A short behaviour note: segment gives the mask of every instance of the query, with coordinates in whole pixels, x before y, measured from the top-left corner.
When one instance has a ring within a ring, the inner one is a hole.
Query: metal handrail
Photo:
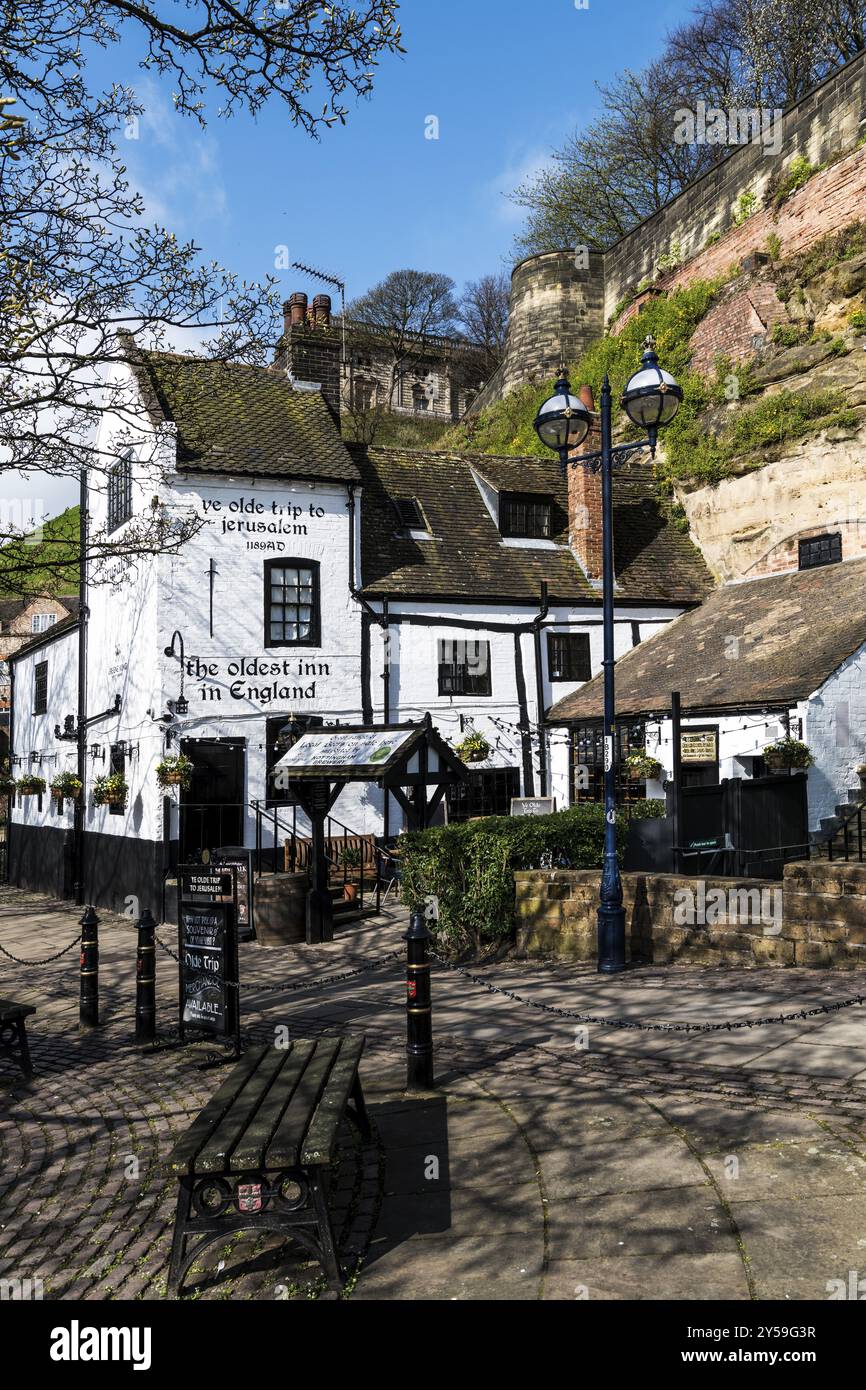
[[[866,807],[866,802],[862,802],[853,807],[850,815],[842,817],[842,824],[836,828],[827,841],[829,861],[834,861],[834,841],[844,832],[843,842],[844,848],[843,858],[847,862],[851,857],[849,839],[849,830],[852,822],[856,821],[857,827],[857,847],[856,859],[859,863],[864,861],[863,829],[863,812]]]

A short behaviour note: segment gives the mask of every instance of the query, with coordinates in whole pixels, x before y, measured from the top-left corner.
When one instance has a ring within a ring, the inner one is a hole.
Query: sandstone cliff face
[[[797,267],[779,273],[768,264],[734,282],[704,319],[692,339],[696,358],[707,367],[718,352],[743,361],[754,350],[749,379],[756,392],[707,415],[707,429],[721,429],[735,411],[784,391],[793,395],[824,390],[840,391],[853,422],[827,429],[786,446],[743,456],[737,474],[713,486],[676,490],[692,536],[717,579],[723,582],[796,568],[799,539],[826,531],[840,531],[846,560],[866,553],[866,252],[844,259],[810,279],[797,280]],[[801,334],[807,340],[789,347],[773,344],[773,333],[788,338]]]

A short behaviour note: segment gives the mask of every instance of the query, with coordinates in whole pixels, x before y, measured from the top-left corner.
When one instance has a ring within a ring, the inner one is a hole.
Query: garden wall
[[[636,962],[709,966],[800,966],[849,969],[866,966],[866,864],[817,862],[787,865],[781,886],[778,881],[627,873],[623,877],[628,958]],[[597,912],[600,875],[598,871],[536,870],[515,873],[517,954],[526,957],[556,957],[591,963],[596,959]],[[686,915],[684,893],[691,893],[695,911]]]

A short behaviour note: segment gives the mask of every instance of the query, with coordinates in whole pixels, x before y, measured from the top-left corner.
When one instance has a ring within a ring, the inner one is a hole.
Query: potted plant
[[[627,755],[624,761],[624,768],[627,776],[633,781],[646,780],[660,780],[662,773],[662,765],[658,760],[651,757],[644,751],[636,751]]]
[[[189,787],[194,767],[193,762],[183,754],[173,756],[167,756],[155,766],[158,785],[164,788],[171,786],[180,786],[183,790]]]
[[[93,789],[93,797],[96,805],[125,805],[128,794],[128,786],[122,773],[118,772],[95,779]]]
[[[44,778],[31,774],[25,774],[16,782],[16,789],[19,794],[23,796],[41,795],[46,790],[46,782]]]
[[[16,783],[14,778],[8,768],[0,771],[0,796],[7,796],[13,793],[16,789]]]
[[[69,771],[65,771],[54,777],[49,785],[52,796],[60,800],[67,798],[76,798],[81,792],[84,783],[75,774]]]
[[[763,753],[765,762],[770,769],[806,769],[813,765],[814,757],[806,744],[799,740],[787,736],[766,746]]]
[[[857,767],[857,773],[860,779],[861,785],[861,789],[866,790],[866,764],[862,764]]]
[[[354,875],[355,870],[360,870],[363,860],[362,850],[356,846],[346,846],[340,856],[340,864],[348,873]],[[346,900],[355,901],[358,895],[358,883],[347,879],[344,883],[344,892]]]
[[[465,763],[479,762],[484,760],[489,756],[491,749],[489,742],[478,731],[471,731],[460,743],[455,746],[456,755]]]

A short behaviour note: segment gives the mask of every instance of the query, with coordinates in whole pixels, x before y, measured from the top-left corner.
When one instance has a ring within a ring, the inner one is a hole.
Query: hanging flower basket
[[[104,777],[96,778],[93,789],[93,797],[95,805],[108,805],[112,806],[125,805],[128,795],[128,786],[122,774],[116,773]]]
[[[7,796],[13,793],[16,789],[16,784],[15,779],[8,774],[0,775],[0,796]]]
[[[481,762],[489,757],[491,750],[489,742],[480,734],[476,732],[466,736],[455,748],[458,757],[465,763]]]
[[[157,764],[156,771],[157,780],[160,787],[179,786],[183,789],[187,789],[190,784],[194,766],[193,762],[185,755],[181,754],[167,757]]]
[[[632,781],[651,780],[660,780],[663,771],[662,764],[657,760],[650,757],[645,753],[637,752],[627,755],[623,765],[626,776]]]
[[[802,741],[791,738],[784,738],[765,747],[763,754],[767,766],[772,769],[806,769],[813,765],[814,757],[806,744]]]
[[[46,780],[40,777],[31,775],[25,775],[17,781],[16,790],[19,795],[26,796],[40,795],[44,793],[46,788]]]
[[[60,774],[51,781],[50,788],[52,796],[59,800],[76,797],[80,795],[83,785],[82,781],[74,774],[70,772],[65,772]]]

